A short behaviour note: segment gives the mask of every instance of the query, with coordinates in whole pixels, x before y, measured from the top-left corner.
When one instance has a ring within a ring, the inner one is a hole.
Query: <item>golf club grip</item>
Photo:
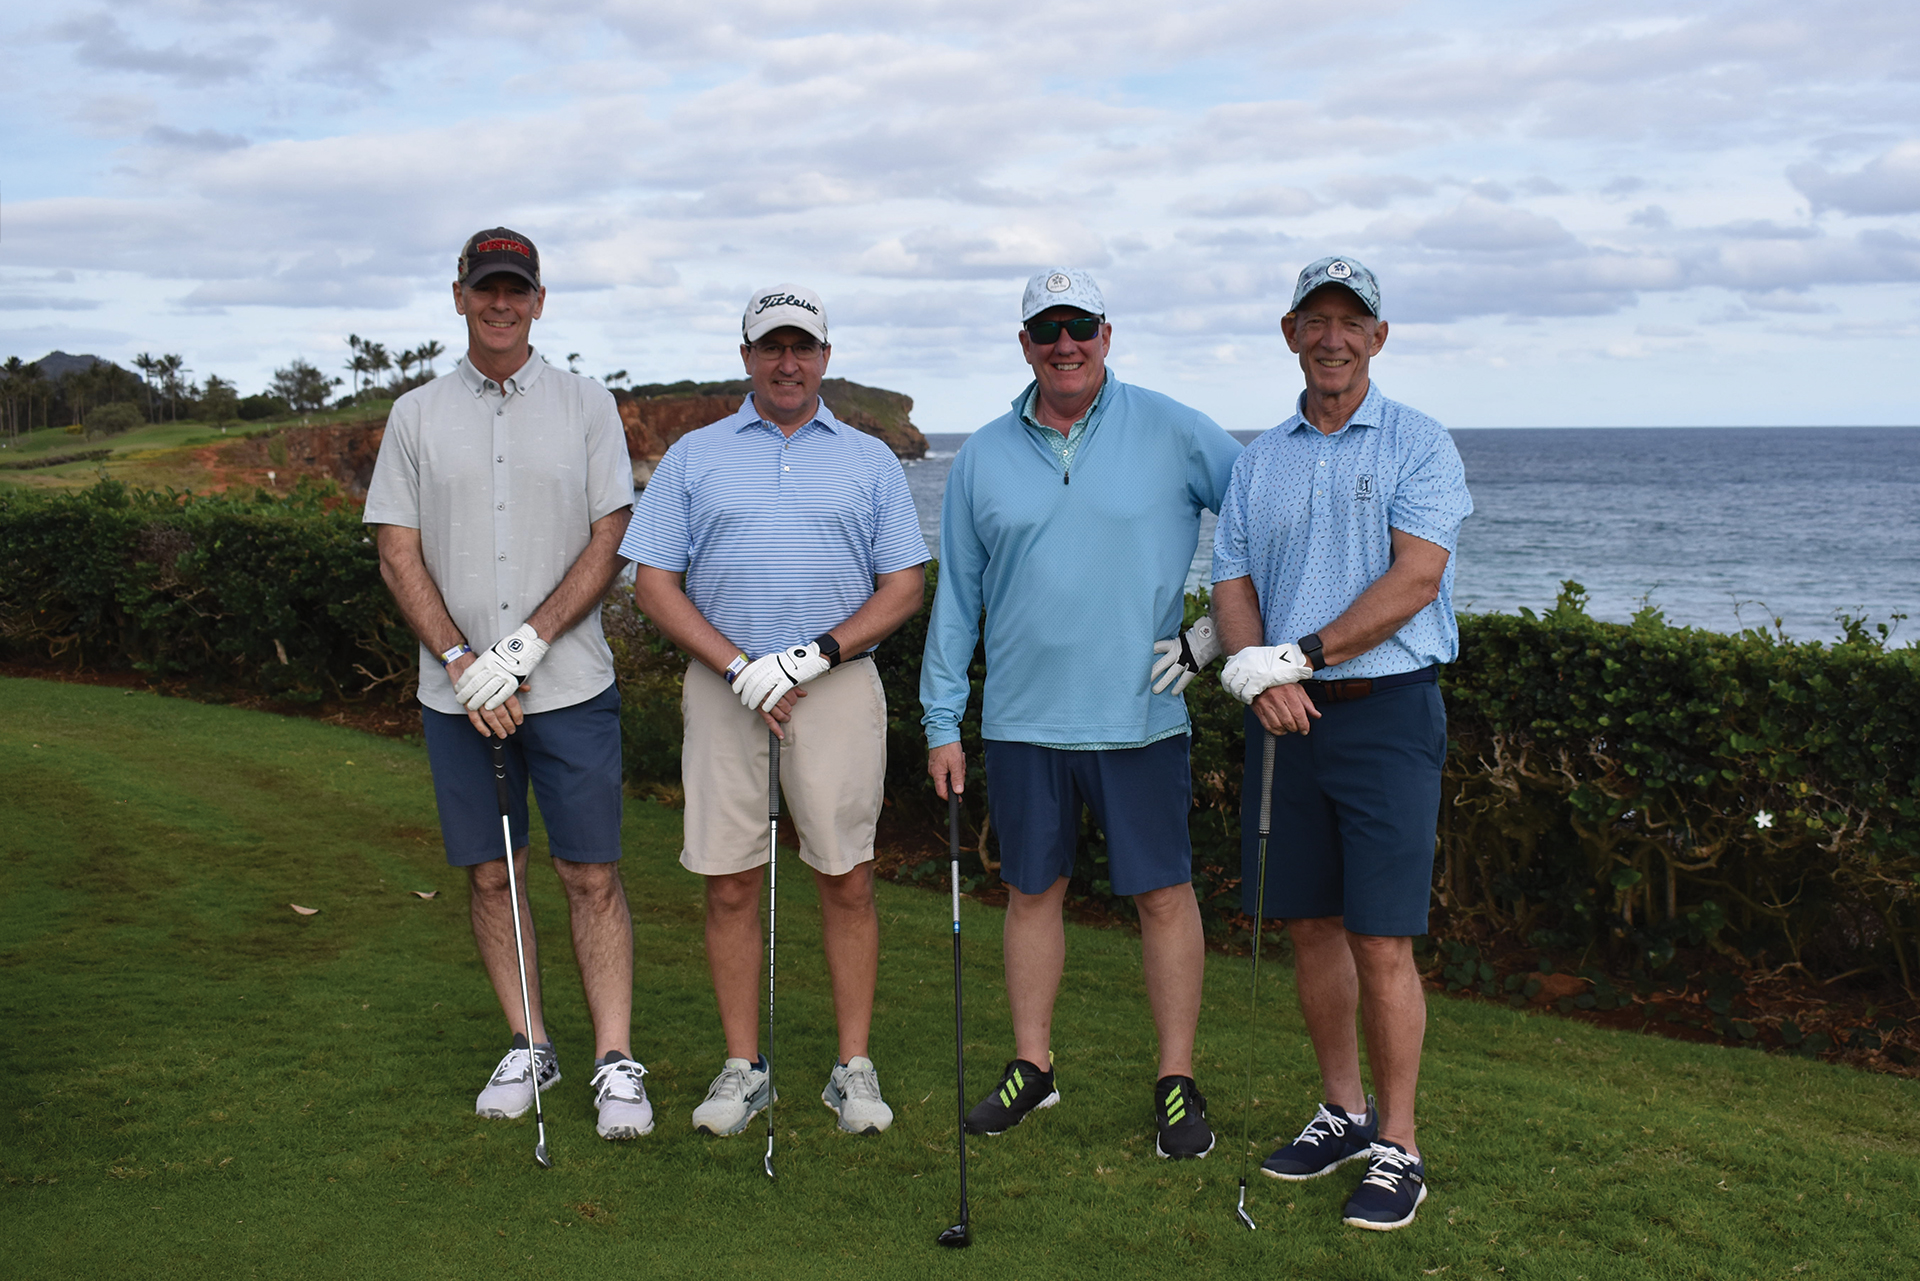
[[[770,819],[777,819],[780,809],[780,741],[777,735],[769,730],[769,811]]]
[[[504,744],[496,740],[492,746],[492,765],[500,816],[509,816],[511,807],[504,752]]]
[[[1272,788],[1277,737],[1268,730],[1264,735],[1262,776],[1258,831],[1263,837],[1269,833],[1271,824]]]

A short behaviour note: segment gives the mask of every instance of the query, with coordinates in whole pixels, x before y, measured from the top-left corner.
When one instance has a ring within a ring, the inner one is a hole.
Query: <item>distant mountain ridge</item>
[[[37,365],[42,375],[49,380],[57,380],[69,373],[85,371],[100,363],[113,363],[91,354],[74,355],[56,350],[31,364]]]

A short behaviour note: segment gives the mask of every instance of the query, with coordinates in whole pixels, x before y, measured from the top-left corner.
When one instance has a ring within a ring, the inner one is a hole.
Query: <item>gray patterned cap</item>
[[[1065,306],[1077,308],[1091,315],[1104,318],[1107,312],[1103,296],[1088,272],[1077,269],[1054,268],[1034,274],[1026,284],[1021,311],[1022,324],[1052,307]]]
[[[1290,310],[1297,310],[1303,300],[1316,289],[1329,284],[1341,286],[1353,293],[1372,315],[1380,316],[1380,293],[1378,283],[1372,272],[1355,258],[1335,256],[1319,259],[1302,269],[1294,292]]]

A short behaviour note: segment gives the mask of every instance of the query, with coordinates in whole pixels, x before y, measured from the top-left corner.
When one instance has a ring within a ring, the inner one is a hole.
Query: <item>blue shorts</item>
[[[504,744],[510,798],[510,826],[515,850],[528,845],[527,787],[530,779],[554,856],[578,863],[607,863],[620,859],[623,804],[619,695],[617,683],[584,703],[528,716]],[[422,717],[447,860],[454,867],[472,866],[504,857],[498,800],[493,778],[491,746],[496,740],[478,733],[465,715],[451,715],[422,707]]]
[[[1068,750],[1007,741],[987,741],[984,748],[990,816],[1001,847],[1001,878],[1024,894],[1039,895],[1073,872],[1083,803],[1106,836],[1112,892],[1125,897],[1192,881],[1191,850],[1187,823],[1191,805],[1190,738],[1183,733],[1139,748],[1107,750]]]
[[[1386,937],[1413,937],[1427,932],[1446,734],[1444,705],[1436,683],[1402,685],[1350,702],[1316,704],[1321,714],[1308,733],[1277,736],[1264,916],[1285,919],[1341,917],[1351,932]],[[1245,718],[1247,750],[1242,820],[1243,911],[1254,911],[1258,880],[1258,806],[1265,731],[1249,708]]]

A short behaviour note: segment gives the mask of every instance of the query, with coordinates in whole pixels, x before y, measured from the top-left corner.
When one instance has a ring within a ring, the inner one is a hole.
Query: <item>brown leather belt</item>
[[[1302,687],[1316,704],[1349,702],[1365,698],[1372,694],[1405,685],[1436,682],[1440,665],[1434,664],[1422,669],[1375,678],[1313,679],[1301,682]]]

